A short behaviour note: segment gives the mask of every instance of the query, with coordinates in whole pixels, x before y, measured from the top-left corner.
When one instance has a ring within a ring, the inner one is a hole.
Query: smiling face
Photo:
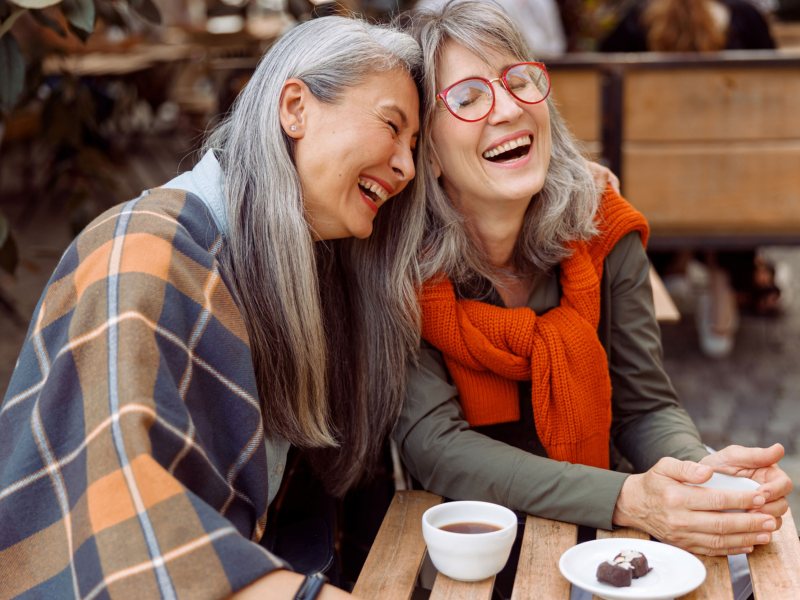
[[[484,215],[488,208],[512,211],[521,215],[533,196],[542,189],[550,162],[551,146],[550,116],[546,102],[526,104],[517,101],[504,89],[498,80],[493,85],[495,96],[495,107],[485,119],[475,122],[464,122],[451,115],[441,104],[437,105],[431,131],[435,155],[434,167],[441,173],[441,181],[450,199],[469,215]],[[521,61],[513,55],[487,51],[485,61],[459,44],[451,41],[444,45],[437,73],[437,82],[440,90],[468,77],[481,77],[491,80],[497,78],[507,66]]]
[[[400,69],[369,75],[361,84],[345,89],[335,104],[325,103],[315,98],[301,82],[290,80],[284,90],[282,122],[286,134],[295,139],[294,160],[302,184],[305,212],[315,239],[333,239],[349,237],[366,238],[371,234],[374,219],[379,209],[388,199],[402,191],[415,174],[413,154],[419,127],[419,107],[417,90],[408,73]]]

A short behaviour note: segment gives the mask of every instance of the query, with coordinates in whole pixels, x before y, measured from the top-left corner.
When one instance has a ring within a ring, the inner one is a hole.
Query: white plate
[[[610,538],[590,541],[576,545],[562,554],[559,563],[560,570],[564,577],[574,585],[607,600],[664,600],[676,598],[692,591],[702,584],[706,576],[706,570],[701,561],[691,554],[674,546],[653,541],[627,538]],[[598,581],[596,577],[597,566],[603,561],[611,559],[623,550],[637,550],[645,555],[652,570],[642,578],[634,579],[630,587],[615,587]]]

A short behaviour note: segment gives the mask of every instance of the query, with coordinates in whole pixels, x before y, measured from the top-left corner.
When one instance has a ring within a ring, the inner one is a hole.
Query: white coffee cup
[[[517,525],[517,518],[514,512],[497,504],[475,501],[454,501],[435,506],[427,510],[422,516],[422,529],[430,557],[435,567],[443,574],[453,579],[464,581],[477,581],[485,579],[499,572],[507,562],[516,535]],[[497,529],[483,533],[460,533],[444,530],[442,527],[465,523],[477,523],[492,526]]]

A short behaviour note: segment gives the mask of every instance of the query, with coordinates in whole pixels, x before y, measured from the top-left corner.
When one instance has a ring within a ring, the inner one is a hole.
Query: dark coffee
[[[487,533],[495,531],[499,531],[502,527],[492,524],[480,522],[458,522],[442,526],[439,528],[445,531],[457,533],[474,534]]]

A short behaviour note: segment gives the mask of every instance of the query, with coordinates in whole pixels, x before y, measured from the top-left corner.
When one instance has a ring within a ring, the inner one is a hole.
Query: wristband
[[[313,600],[317,598],[328,579],[324,574],[318,572],[306,576],[294,597],[294,600]]]

